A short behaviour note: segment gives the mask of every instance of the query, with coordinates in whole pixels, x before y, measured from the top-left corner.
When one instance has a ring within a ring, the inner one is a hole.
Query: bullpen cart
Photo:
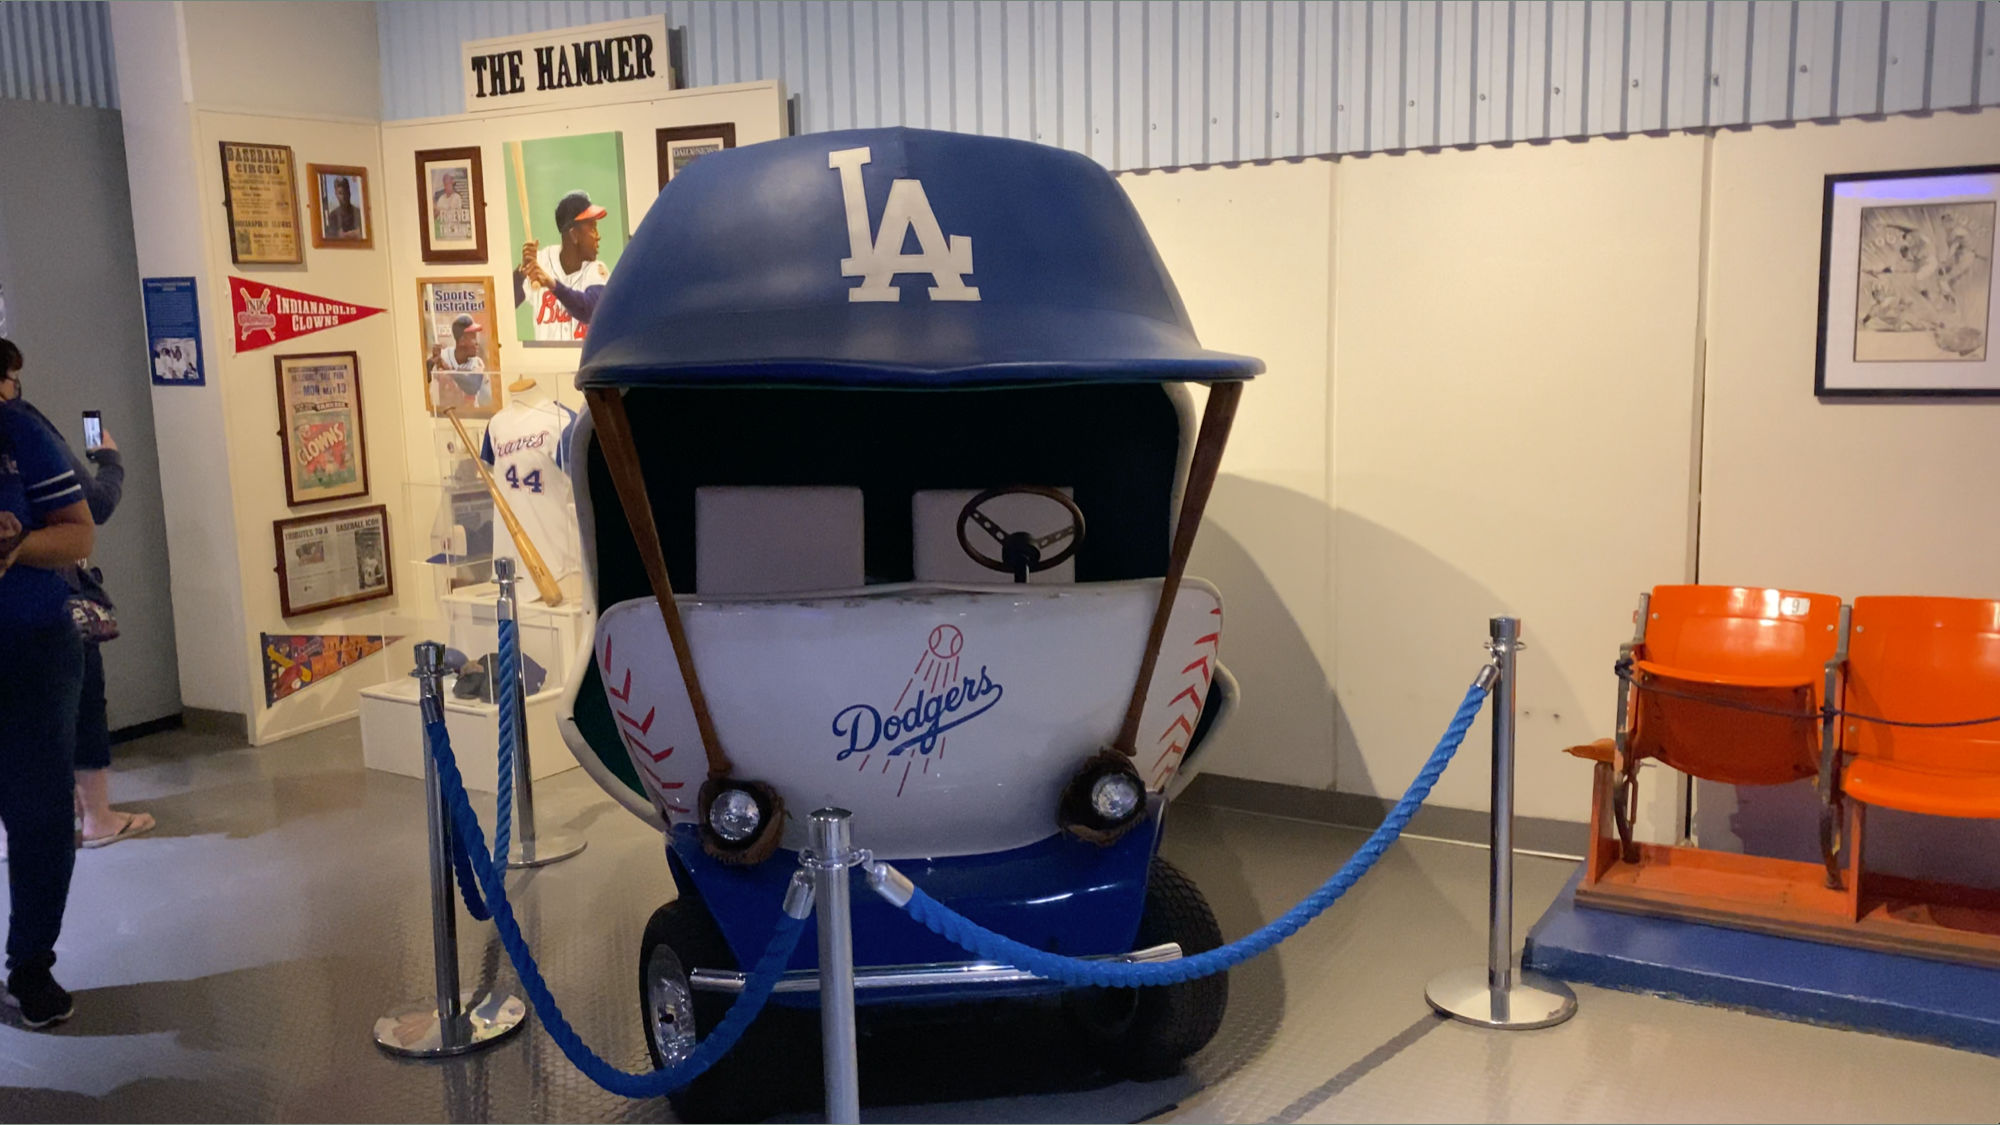
[[[643,1015],[656,1063],[677,1062],[713,1027],[771,933],[813,809],[851,809],[854,841],[972,920],[1042,949],[1077,956],[1163,960],[1217,946],[1220,931],[1199,889],[1157,854],[1168,794],[1232,704],[1236,686],[1219,662],[1224,616],[1216,588],[1183,572],[1242,386],[1260,362],[1203,349],[1137,213],[1112,177],[1084,156],[1028,142],[889,128],[815,134],[706,155],[675,177],[641,224],[593,314],[577,380],[590,406],[572,447],[589,596],[599,614],[589,672],[574,684],[562,727],[581,764],[625,807],[663,831],[679,896],[653,915],[639,958]],[[860,1004],[933,1004],[1061,989],[1019,971],[977,962],[872,895],[858,896],[852,918]],[[1216,1033],[1228,994],[1222,976],[1159,988],[1078,992],[1065,1000],[1107,1067],[1138,1076],[1171,1071]],[[682,1109],[751,1108],[760,1065],[754,1038],[683,1096]],[[815,949],[801,945],[777,1002],[814,1005]],[[1191,383],[1209,386],[1199,425]]]

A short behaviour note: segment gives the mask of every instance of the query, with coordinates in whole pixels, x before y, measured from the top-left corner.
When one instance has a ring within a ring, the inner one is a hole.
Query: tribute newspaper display
[[[293,150],[288,146],[221,141],[220,145],[224,187],[224,204],[229,224],[232,261],[237,264],[302,263],[303,257],[298,212],[296,174]]]
[[[287,617],[393,595],[393,582],[390,563],[386,505],[378,505],[274,521],[282,613]]]

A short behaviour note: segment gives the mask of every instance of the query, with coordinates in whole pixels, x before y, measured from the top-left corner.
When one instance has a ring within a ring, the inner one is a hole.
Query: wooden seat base
[[[1920,881],[1847,869],[1844,888],[1828,888],[1823,865],[1690,848],[1640,843],[1637,863],[1623,861],[1611,825],[1612,767],[1602,762],[1595,765],[1591,847],[1575,900],[1583,906],[1673,918],[1783,936],[1962,963],[2000,966],[2000,892]],[[1850,849],[1859,846],[1859,818],[1850,826]]]

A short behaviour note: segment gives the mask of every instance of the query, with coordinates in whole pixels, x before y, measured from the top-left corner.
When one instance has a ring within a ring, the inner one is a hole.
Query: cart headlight
[[[1101,845],[1110,845],[1142,820],[1145,809],[1145,787],[1129,759],[1113,750],[1103,750],[1090,759],[1064,789],[1058,809],[1058,824],[1066,834]]]
[[[1126,773],[1109,773],[1098,776],[1091,787],[1090,800],[1093,811],[1106,822],[1121,822],[1130,818],[1142,800],[1142,789],[1136,777]]]
[[[722,791],[710,805],[707,817],[710,828],[722,839],[732,844],[742,844],[755,836],[763,821],[763,815],[755,796],[743,789],[732,788]]]

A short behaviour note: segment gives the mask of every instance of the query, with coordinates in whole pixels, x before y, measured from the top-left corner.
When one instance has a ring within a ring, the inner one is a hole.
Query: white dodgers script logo
[[[973,272],[971,238],[963,235],[945,237],[920,180],[899,178],[892,182],[877,237],[872,237],[860,169],[871,161],[869,147],[832,151],[828,156],[829,167],[839,171],[852,256],[841,260],[842,277],[862,277],[862,284],[848,291],[850,302],[894,302],[900,300],[900,288],[890,283],[897,274],[930,274],[934,282],[928,294],[933,301],[979,301],[978,288],[964,284],[963,276]],[[903,253],[903,245],[913,229],[921,251],[915,255]]]

